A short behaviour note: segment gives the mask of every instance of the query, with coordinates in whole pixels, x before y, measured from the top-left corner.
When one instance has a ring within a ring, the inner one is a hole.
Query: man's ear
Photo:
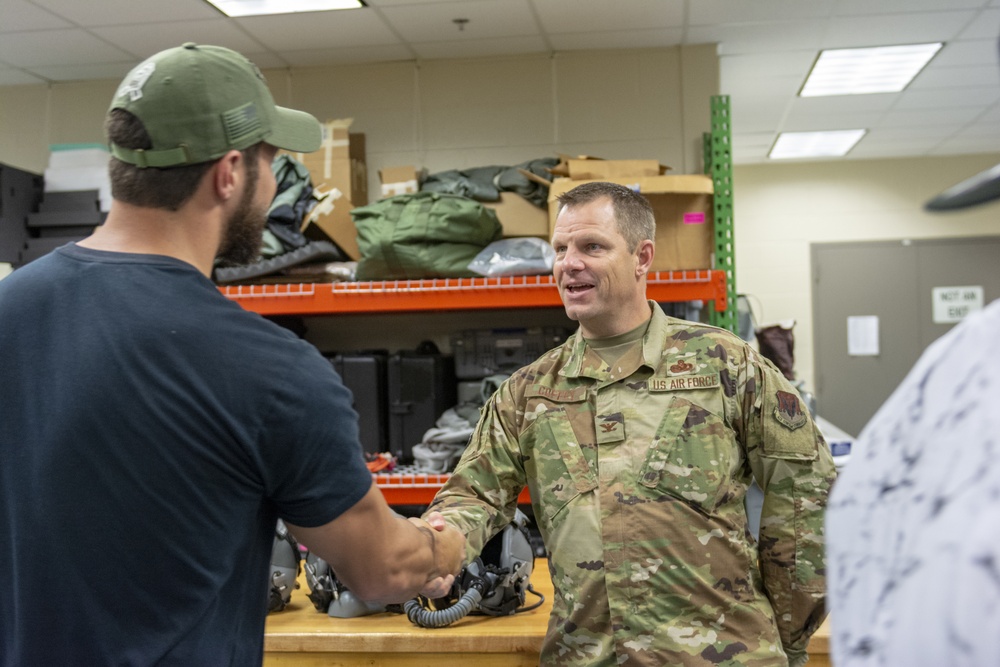
[[[636,255],[637,259],[636,276],[641,277],[648,273],[652,264],[655,252],[655,247],[653,241],[647,239],[640,242]]]
[[[240,167],[245,157],[240,151],[231,150],[218,160],[212,170],[213,185],[217,196],[224,201],[233,197],[236,193],[243,176]]]

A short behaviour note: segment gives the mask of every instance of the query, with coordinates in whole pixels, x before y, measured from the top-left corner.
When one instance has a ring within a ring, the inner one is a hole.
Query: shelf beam
[[[390,505],[427,505],[431,503],[437,492],[449,478],[451,474],[395,473],[375,473],[372,477],[377,487]],[[518,504],[531,504],[530,495],[526,486],[520,493],[518,499]]]
[[[551,275],[493,278],[463,278],[336,283],[274,284],[230,286],[219,287],[222,293],[248,310],[264,315],[321,315],[343,313],[376,313],[557,307],[562,305],[554,279]],[[726,272],[714,270],[691,270],[687,271],[662,271],[649,274],[647,284],[647,297],[659,302],[702,300],[714,302],[714,310],[724,312],[727,308]]]

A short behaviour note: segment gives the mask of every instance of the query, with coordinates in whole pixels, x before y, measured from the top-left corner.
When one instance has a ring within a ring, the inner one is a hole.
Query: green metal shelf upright
[[[710,310],[709,323],[737,333],[737,304],[735,278],[735,260],[733,226],[733,207],[730,100],[728,95],[711,96],[711,131],[703,134],[704,162],[704,172],[712,178],[714,186],[715,269],[724,271],[726,275],[727,305],[724,311]]]

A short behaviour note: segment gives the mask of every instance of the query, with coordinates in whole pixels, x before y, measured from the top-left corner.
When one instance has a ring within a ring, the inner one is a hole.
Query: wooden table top
[[[403,614],[385,612],[357,618],[335,618],[316,610],[307,596],[309,590],[303,573],[299,577],[299,588],[294,591],[285,610],[268,614],[265,631],[265,652],[350,652],[521,653],[539,653],[552,603],[552,587],[545,559],[536,559],[531,581],[533,588],[546,597],[544,603],[537,609],[504,617],[468,616],[447,627],[431,629],[416,626]],[[526,605],[534,604],[538,598],[528,593]]]
[[[290,602],[283,611],[269,614],[265,623],[265,653],[325,652],[342,653],[539,653],[552,604],[553,589],[545,559],[536,559],[531,579],[533,588],[546,597],[544,602],[538,609],[505,617],[468,616],[445,628],[427,629],[412,624],[405,615],[385,612],[357,618],[341,619],[316,610],[307,596],[309,590],[303,573],[299,577],[299,588],[293,591]],[[813,637],[809,646],[810,653],[820,655],[828,653],[829,623],[828,619]],[[538,598],[528,593],[526,604],[533,604]]]

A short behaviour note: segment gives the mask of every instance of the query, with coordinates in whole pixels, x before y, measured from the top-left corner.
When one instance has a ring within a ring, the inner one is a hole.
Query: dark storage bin
[[[413,462],[412,446],[421,442],[426,431],[435,426],[438,419],[445,411],[456,404],[457,387],[454,369],[454,360],[450,355],[404,351],[391,355],[388,362],[389,426],[389,451],[403,464]]]
[[[389,451],[387,409],[388,405],[387,388],[387,352],[340,353],[330,357],[331,364],[341,377],[344,384],[353,394],[353,406],[359,417],[359,437],[365,453],[377,453]]]
[[[461,379],[476,379],[499,373],[510,374],[535,360],[547,351],[562,344],[572,332],[560,327],[522,328],[465,330],[452,336],[450,342],[455,359],[456,376]]]

